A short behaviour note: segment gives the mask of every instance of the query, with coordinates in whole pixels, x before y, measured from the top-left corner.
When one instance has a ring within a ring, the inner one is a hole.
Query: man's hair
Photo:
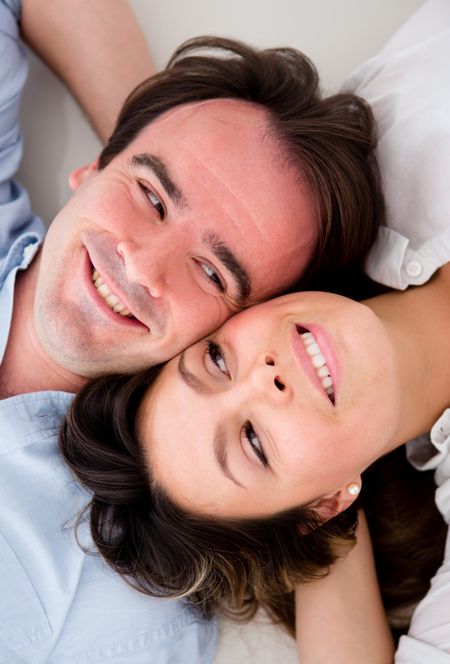
[[[166,69],[140,84],[126,100],[113,133],[99,158],[99,169],[105,168],[111,160],[132,142],[141,130],[166,111],[183,104],[213,99],[236,99],[259,105],[266,110],[270,128],[290,161],[308,181],[319,221],[318,235],[312,258],[301,279],[295,286],[333,289],[342,269],[352,270],[360,267],[375,238],[383,213],[380,175],[374,152],[376,141],[374,121],[370,108],[364,100],[352,94],[337,94],[323,98],[319,86],[317,70],[306,56],[292,48],[256,49],[237,41],[213,37],[201,37],[184,42],[175,52]]]
[[[92,494],[91,500],[78,518],[78,525],[88,515],[93,543],[107,563],[132,586],[149,595],[159,597],[188,597],[209,617],[218,609],[245,620],[253,616],[260,604],[273,616],[292,626],[290,595],[295,583],[303,583],[326,574],[331,564],[353,546],[357,519],[355,506],[319,527],[317,515],[307,507],[299,507],[264,518],[227,519],[198,516],[178,507],[152,477],[136,432],[136,417],[141,399],[159,373],[160,366],[133,376],[110,376],[92,381],[78,394],[70,408],[60,434],[60,448],[67,464],[76,477]]]

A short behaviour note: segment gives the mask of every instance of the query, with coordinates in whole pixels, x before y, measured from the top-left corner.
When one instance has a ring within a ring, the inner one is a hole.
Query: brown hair
[[[137,589],[152,596],[176,597],[189,596],[207,616],[220,609],[245,618],[251,617],[261,603],[271,614],[283,617],[289,609],[286,597],[295,585],[326,574],[330,565],[353,545],[356,522],[356,506],[319,527],[315,512],[307,507],[295,508],[264,519],[215,519],[195,516],[175,505],[151,476],[138,441],[135,428],[137,410],[142,396],[159,372],[158,366],[134,376],[111,376],[95,380],[82,389],[71,406],[60,434],[60,447],[65,460],[78,480],[92,492],[91,500],[79,519],[88,514],[93,542],[107,563]],[[309,532],[300,537],[298,527]]]
[[[364,474],[363,502],[374,546],[376,567],[384,605],[395,636],[399,636],[406,631],[415,606],[428,590],[432,578],[443,560],[448,527],[437,508],[434,500],[436,488],[433,471],[419,472],[413,468],[406,458],[406,447],[402,446],[375,462]]]
[[[207,519],[192,515],[175,505],[153,479],[138,441],[135,428],[136,416],[141,399],[161,371],[161,365],[133,376],[111,376],[94,380],[81,390],[70,408],[60,434],[60,448],[66,462],[76,477],[92,494],[90,502],[78,519],[89,518],[93,542],[107,563],[137,589],[152,596],[174,597],[189,596],[208,617],[218,609],[240,620],[251,618],[259,606],[265,607],[273,618],[283,623],[293,635],[295,623],[293,585],[326,575],[334,561],[352,547],[357,520],[357,504],[320,526],[314,511],[307,507],[299,507],[262,519]],[[405,460],[404,447],[377,461],[365,474],[362,497],[371,530],[383,599],[395,625],[401,628],[397,635],[405,631],[411,611],[401,611],[415,604],[427,592],[430,579],[442,560],[447,529],[434,504],[434,481],[431,473],[417,473]]]
[[[270,126],[289,158],[306,178],[316,205],[319,231],[314,254],[300,281],[301,288],[312,287],[319,278],[318,287],[336,290],[344,268],[350,271],[360,266],[375,238],[383,213],[380,175],[374,152],[376,141],[374,122],[370,108],[364,100],[352,94],[338,94],[323,98],[319,88],[319,79],[316,69],[306,56],[291,48],[260,50],[233,40],[211,37],[200,37],[186,42],[175,51],[166,69],[140,84],[126,100],[113,133],[99,158],[99,168],[103,168],[135,138],[141,130],[163,113],[179,105],[219,98],[233,98],[260,105],[267,111]]]

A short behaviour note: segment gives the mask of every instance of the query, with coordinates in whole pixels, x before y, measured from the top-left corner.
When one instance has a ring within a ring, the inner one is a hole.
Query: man
[[[185,603],[148,599],[108,573],[99,557],[86,555],[75,540],[69,526],[85,501],[59,459],[55,434],[68,403],[69,394],[45,392],[0,399],[0,664],[52,664],[88,662],[182,664],[210,664],[215,648],[216,624],[204,621]],[[0,8],[0,357],[4,357],[7,340],[16,336],[10,324],[15,278],[30,263],[43,234],[41,222],[32,215],[25,191],[11,179],[17,168],[20,156],[20,138],[18,126],[18,102],[26,71],[26,60],[19,38],[17,19],[21,16],[22,30],[28,41],[60,70],[85,107],[100,135],[109,136],[118,109],[129,89],[148,73],[151,63],[146,45],[131,13],[123,1],[96,0],[94,13],[89,0],[80,0],[75,3],[27,0],[22,4],[15,0],[1,0]],[[0,369],[2,386],[9,384],[7,368],[2,362]]]
[[[118,94],[147,74],[150,59],[124,3],[96,2],[96,14],[88,13],[88,2],[78,2],[75,12],[59,1],[4,0],[0,1],[0,356],[0,435],[2,506],[0,511],[2,572],[0,662],[133,661],[189,662],[209,661],[214,647],[214,624],[205,623],[187,605],[143,598],[107,572],[99,558],[87,556],[64,527],[86,503],[86,497],[70,479],[57,454],[55,436],[71,395],[90,377],[113,371],[131,371],[164,360],[211,330],[238,309],[288,287],[301,276],[305,282],[317,272],[359,262],[374,237],[380,205],[371,118],[365,106],[348,97],[320,100],[316,74],[307,60],[287,50],[284,54],[264,54],[226,42],[218,46],[234,49],[236,57],[192,59],[188,46],[171,68],[140,87],[127,102],[116,129],[98,161],[71,174],[74,196],[55,218],[42,245],[42,224],[31,212],[25,192],[13,179],[20,156],[18,103],[26,69],[17,26],[20,10],[23,35],[69,82],[103,136],[107,136]],[[93,547],[86,532],[86,548]]]
[[[374,238],[380,205],[369,110],[353,98],[341,97],[320,100],[316,73],[305,58],[287,51],[283,54],[260,53],[221,40],[218,47],[234,49],[233,58],[192,58],[192,48],[185,48],[171,68],[143,85],[128,101],[116,129],[99,160],[73,173],[70,182],[76,193],[52,222],[42,250],[38,252],[38,236],[23,267],[36,257],[19,279],[10,333],[2,368],[2,393],[8,395],[50,388],[75,391],[87,378],[111,371],[131,371],[165,360],[215,328],[238,309],[286,289],[300,278],[361,260]],[[30,221],[22,217],[20,229],[25,230]],[[202,45],[218,45],[212,39]]]

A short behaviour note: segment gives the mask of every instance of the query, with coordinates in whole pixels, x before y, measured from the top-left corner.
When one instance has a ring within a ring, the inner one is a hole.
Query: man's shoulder
[[[74,395],[66,392],[50,391],[37,392],[17,395],[0,401],[0,456],[17,450],[28,444],[38,444],[42,433],[48,442],[52,432],[57,432]],[[0,468],[0,473],[4,470]]]
[[[146,596],[133,589],[98,558],[94,559],[90,556],[85,561],[75,600],[65,618],[64,628],[58,641],[58,648],[50,661],[59,662],[58,655],[74,647],[79,651],[78,658],[74,655],[72,662],[81,661],[93,652],[98,652],[99,661],[114,661],[121,656],[120,661],[136,664],[152,661],[174,664],[208,664],[212,661],[216,647],[217,625],[214,619],[209,621],[202,618],[196,609],[183,600],[171,600],[163,598]]]
[[[82,521],[76,536],[75,525],[77,517],[89,502],[90,495],[74,480],[58,452],[58,433],[61,421],[74,395],[61,392],[41,392],[21,395],[0,401],[0,485],[5,499],[0,505],[0,559],[8,564],[8,575],[0,565],[0,598],[14,596],[14,605],[0,601],[0,618],[3,635],[16,644],[15,657],[20,652],[25,661],[39,661],[76,664],[81,661],[142,663],[155,660],[165,664],[208,664],[212,661],[216,642],[216,623],[202,618],[194,607],[183,601],[148,597],[133,589],[107,566],[96,552],[90,535],[88,522]],[[0,635],[0,653],[4,638]],[[34,640],[29,639],[35,630]]]

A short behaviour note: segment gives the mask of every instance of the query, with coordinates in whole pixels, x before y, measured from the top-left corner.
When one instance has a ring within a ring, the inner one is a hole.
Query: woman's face
[[[351,482],[358,481],[360,472],[385,451],[398,430],[400,390],[394,352],[384,326],[368,307],[342,297],[323,293],[300,293],[277,298],[236,315],[205,340],[194,345],[168,363],[151,391],[146,394],[139,412],[138,429],[154,476],[178,505],[196,513],[226,517],[264,516],[298,505],[330,501]]]

